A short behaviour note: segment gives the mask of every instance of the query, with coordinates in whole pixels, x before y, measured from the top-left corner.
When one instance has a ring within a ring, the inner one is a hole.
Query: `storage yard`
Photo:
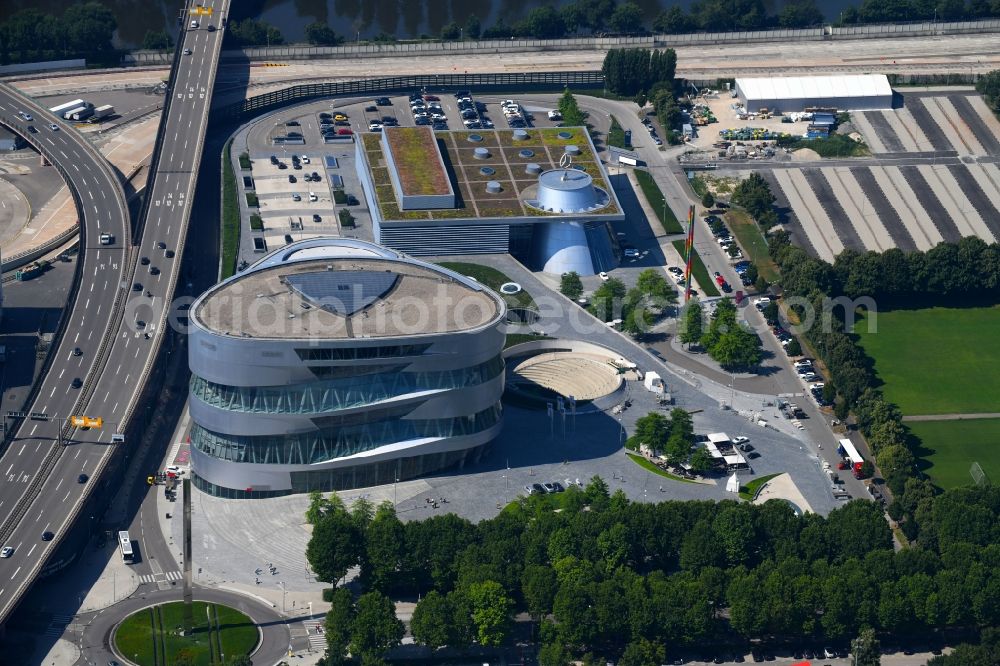
[[[890,248],[927,250],[942,241],[956,241],[971,234],[991,243],[1000,239],[1000,122],[991,114],[980,96],[967,89],[899,94],[903,105],[893,109],[851,113],[851,123],[872,151],[872,157],[849,159],[822,159],[806,150],[788,156],[779,150],[775,161],[760,161],[753,164],[771,183],[785,228],[791,232],[795,242],[830,263],[843,248],[880,251]],[[795,127],[790,133],[801,134],[804,123],[778,125],[780,119],[754,119],[751,124],[773,131]],[[723,129],[731,117],[720,117]],[[739,167],[721,162],[720,168]]]

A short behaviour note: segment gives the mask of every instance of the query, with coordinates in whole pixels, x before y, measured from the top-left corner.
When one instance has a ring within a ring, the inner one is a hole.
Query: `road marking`
[[[60,373],[59,378],[59,379],[63,379],[62,378],[65,372],[65,368],[63,368]]]
[[[79,332],[77,332],[75,337],[74,339],[74,343],[78,341],[79,337]]]
[[[24,444],[22,444],[22,446],[20,450],[19,451],[18,456],[20,456],[23,452],[26,447],[26,443]]]
[[[30,557],[33,552],[37,546],[37,542],[36,544],[33,544],[31,548],[27,554],[27,557]]]
[[[74,457],[74,459],[78,458],[80,454],[82,449],[81,450],[78,446],[76,453]]]
[[[12,580],[16,577],[19,572],[21,568],[20,565],[11,577],[11,581]]]
[[[58,490],[61,485],[63,481],[63,479],[60,479],[59,482],[54,490]]]
[[[62,500],[60,501],[65,502],[68,498],[69,496],[71,491],[68,490],[66,494]]]
[[[31,436],[33,436],[36,430],[37,430],[38,424],[36,424],[38,423],[34,424],[30,433],[28,434]]]
[[[74,169],[78,172],[80,171],[78,165],[74,163],[72,165]]]

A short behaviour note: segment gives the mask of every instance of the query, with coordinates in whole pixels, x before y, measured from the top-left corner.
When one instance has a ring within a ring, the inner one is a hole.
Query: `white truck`
[[[83,106],[87,106],[87,103],[82,99],[75,100],[58,105],[49,109],[50,112],[56,116],[63,117],[66,112],[71,111]]]
[[[78,121],[83,121],[93,115],[94,111],[92,107],[82,106],[67,112],[64,116],[65,120]]]
[[[92,115],[88,120],[89,123],[97,123],[106,118],[109,117],[115,113],[115,108],[111,105],[103,105],[103,106],[95,108]]]

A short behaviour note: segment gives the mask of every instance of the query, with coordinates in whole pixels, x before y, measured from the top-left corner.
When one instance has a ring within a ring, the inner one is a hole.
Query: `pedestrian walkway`
[[[64,633],[66,629],[73,621],[75,616],[68,614],[57,614],[52,616],[48,626],[43,633],[44,636],[49,637],[60,637]]]
[[[184,576],[181,571],[172,571],[163,573],[164,572],[143,575],[138,577],[141,584],[158,583],[179,580]]]
[[[320,652],[326,651],[327,641],[322,629],[322,622],[318,620],[308,620],[303,623],[306,628],[307,632],[310,649]]]

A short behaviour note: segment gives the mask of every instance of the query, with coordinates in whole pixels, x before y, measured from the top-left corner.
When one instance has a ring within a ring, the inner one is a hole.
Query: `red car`
[[[424,101],[430,102],[435,101],[440,101],[440,97],[433,95],[424,95],[423,97]]]
[[[347,128],[341,128],[337,130],[337,134],[343,136],[350,135],[353,133],[351,129]]]
[[[721,275],[715,275],[715,280],[721,288],[724,283],[725,285],[725,280],[723,276]]]

